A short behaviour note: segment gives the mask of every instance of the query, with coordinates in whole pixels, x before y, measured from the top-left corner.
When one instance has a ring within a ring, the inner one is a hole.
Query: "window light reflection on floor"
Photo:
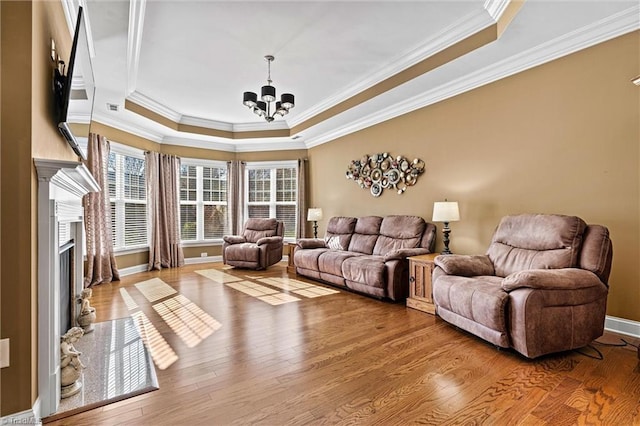
[[[178,356],[167,342],[161,335],[145,314],[139,311],[133,313],[132,316],[136,321],[141,338],[147,347],[155,364],[160,370],[164,370],[178,360]]]
[[[169,296],[172,296],[178,292],[159,278],[154,278],[152,279],[135,284],[135,286],[145,297],[148,301],[152,303]]]
[[[167,324],[181,339],[187,346],[191,348],[197,345],[204,339],[220,328],[221,324],[206,313],[188,299],[180,294],[171,298],[153,305],[154,309]]]

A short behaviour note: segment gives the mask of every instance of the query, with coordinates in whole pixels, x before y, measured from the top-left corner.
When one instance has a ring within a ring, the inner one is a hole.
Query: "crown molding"
[[[162,104],[143,94],[136,90],[135,90],[127,96],[126,95],[126,99],[143,107],[170,120],[176,123],[180,122],[182,118],[182,115],[174,110]]]
[[[146,0],[131,0],[129,3],[129,19],[127,43],[127,94],[134,92],[136,87],[140,53],[142,38],[144,23],[144,17],[146,6]]]
[[[304,142],[280,138],[276,141],[264,140],[252,140],[251,142],[231,143],[227,143],[215,140],[206,140],[172,137],[167,137],[162,140],[162,144],[168,144],[196,148],[207,149],[211,149],[228,152],[249,152],[266,151],[289,150],[306,149]]]
[[[230,123],[226,122],[213,120],[190,116],[182,116],[178,122],[180,124],[189,125],[219,130],[226,131],[234,131],[234,125]]]
[[[294,141],[290,139],[282,140],[275,141],[254,140],[254,142],[243,142],[237,145],[236,146],[236,152],[249,152],[268,151],[291,150],[300,150],[298,149],[306,150],[307,148],[306,144],[301,141]]]
[[[196,148],[206,149],[210,149],[228,152],[236,152],[236,145],[232,143],[227,143],[216,141],[174,137],[166,137],[162,139],[162,144],[168,144],[172,145]]]
[[[149,131],[149,130],[133,124],[125,122],[121,117],[117,120],[99,112],[94,112],[91,120],[114,128],[158,143],[162,143],[163,135]]]
[[[405,52],[390,60],[388,65],[380,69],[364,79],[344,87],[334,95],[296,115],[289,123],[292,128],[332,107],[385,80],[466,38],[496,23],[485,9],[464,16],[445,28],[417,47]]]
[[[640,22],[638,18],[640,11],[640,5],[638,5],[539,45],[474,72],[431,90],[421,93],[406,100],[350,123],[319,135],[305,138],[307,148],[314,147],[368,127],[455,96],[490,83],[587,48],[633,31],[640,29]]]
[[[509,4],[511,3],[511,0],[486,0],[484,4],[484,8],[489,14],[496,23],[504,12]]]
[[[233,125],[233,131],[236,132],[267,131],[270,130],[289,130],[290,128],[286,120],[278,120],[270,123],[266,122],[238,123]]]
[[[274,130],[289,130],[290,128],[286,120],[277,120],[271,123],[263,122],[237,123],[237,124],[191,116],[183,115],[168,107],[137,91],[133,91],[126,99],[178,124],[195,126],[210,129],[233,132],[267,131]]]

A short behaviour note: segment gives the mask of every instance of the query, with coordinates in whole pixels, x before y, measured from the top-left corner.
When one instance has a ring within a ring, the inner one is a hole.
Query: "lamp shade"
[[[317,221],[322,219],[323,217],[323,213],[322,208],[310,208],[308,209],[307,220],[310,221]]]
[[[459,212],[458,203],[445,201],[446,202],[434,202],[433,215],[432,221],[436,222],[448,222],[457,221],[460,219]]]

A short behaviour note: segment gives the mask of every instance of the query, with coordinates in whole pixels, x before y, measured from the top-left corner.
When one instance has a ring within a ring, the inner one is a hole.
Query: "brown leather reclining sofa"
[[[375,216],[359,217],[333,217],[328,221],[325,239],[298,239],[294,257],[294,263],[298,274],[337,286],[347,288],[377,298],[385,298],[397,301],[405,299],[408,295],[408,261],[406,257],[430,253],[434,249],[436,229],[434,225],[417,216],[395,215],[383,217]]]
[[[494,233],[491,244],[485,255],[442,255],[435,258],[436,267],[433,273],[433,295],[438,315],[445,320],[500,347],[512,348],[529,358],[535,358],[546,354],[583,347],[603,334],[609,277],[612,260],[612,245],[607,227],[599,225],[587,225],[580,217],[542,214],[538,215],[525,214],[504,217]]]

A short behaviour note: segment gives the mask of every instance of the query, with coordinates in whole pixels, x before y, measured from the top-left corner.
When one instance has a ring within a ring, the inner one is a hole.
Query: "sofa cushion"
[[[257,242],[260,238],[276,236],[278,228],[278,222],[276,218],[264,219],[251,218],[246,221],[244,228],[243,235],[248,242]]]
[[[318,271],[319,267],[318,260],[321,255],[330,250],[326,248],[315,248],[313,249],[303,249],[295,250],[294,255],[294,264],[298,267]]]
[[[343,249],[349,246],[355,227],[357,219],[353,217],[331,217],[328,223],[324,241],[327,242],[334,237],[338,238],[339,244]]]
[[[327,273],[340,276],[342,275],[342,264],[346,259],[359,255],[353,252],[343,251],[330,250],[321,254],[318,258],[318,270],[322,273]]]
[[[260,250],[258,246],[254,243],[241,243],[232,245],[226,247],[225,251],[225,255],[226,261],[235,261],[257,263],[260,259]]]
[[[436,304],[458,315],[496,331],[507,333],[505,313],[505,308],[509,298],[508,294],[501,287],[502,278],[493,276],[465,277],[447,275],[438,277],[433,286],[433,297]]]
[[[357,220],[353,235],[348,249],[349,251],[367,254],[372,254],[375,245],[379,235],[380,228],[383,218],[376,216],[359,217]]]
[[[420,246],[426,223],[423,218],[416,216],[403,216],[397,215],[395,216],[388,216],[384,218],[380,227],[380,235],[376,242],[373,252],[374,255],[384,255],[391,251],[404,248],[415,248]]]
[[[364,255],[345,259],[342,265],[342,274],[348,284],[349,281],[365,284],[372,287],[381,288],[385,288],[386,284],[386,267],[383,258],[379,256]]]
[[[494,265],[496,275],[504,277],[518,271],[528,269],[551,269],[576,267],[586,224],[583,220],[575,216],[553,215],[536,215],[526,214],[522,215],[507,216],[502,219],[493,237],[487,254]]]

